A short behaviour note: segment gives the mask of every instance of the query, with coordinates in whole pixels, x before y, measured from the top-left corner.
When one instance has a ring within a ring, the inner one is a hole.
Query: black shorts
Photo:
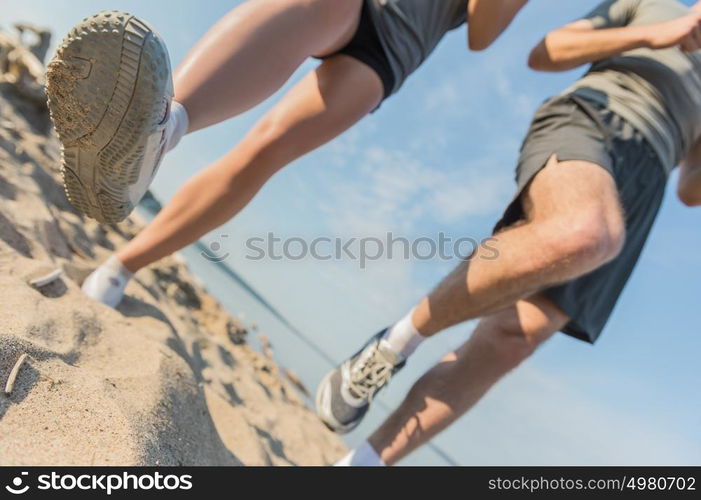
[[[552,155],[556,154],[559,161],[587,161],[607,170],[615,179],[625,216],[626,238],[623,250],[613,261],[586,275],[565,284],[548,289],[543,293],[572,319],[563,331],[576,338],[593,343],[599,336],[610,316],[638,260],[661,205],[665,190],[667,175],[659,158],[645,138],[625,120],[600,104],[575,96],[562,96],[546,102],[537,112],[523,145],[517,170],[517,195],[496,227],[495,233],[523,220],[525,216],[520,196],[535,176],[543,169]]]
[[[395,78],[385,51],[378,36],[376,27],[371,17],[367,0],[363,2],[359,24],[356,32],[350,42],[342,48],[332,54],[326,55],[320,59],[325,59],[339,54],[343,54],[354,58],[365,64],[375,71],[382,82],[384,91],[383,100],[390,96],[395,86]]]

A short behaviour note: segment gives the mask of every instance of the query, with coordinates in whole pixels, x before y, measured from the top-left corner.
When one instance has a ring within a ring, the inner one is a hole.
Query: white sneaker
[[[123,298],[126,287],[133,276],[133,274],[123,266],[116,256],[112,256],[92,273],[88,277],[82,285],[82,290],[87,296],[112,308],[116,308]]]
[[[112,11],[100,13],[82,21],[64,39],[47,71],[47,92],[51,117],[62,145],[62,171],[66,192],[71,203],[84,214],[105,223],[119,222],[127,217],[146,192],[159,166],[166,144],[166,125],[169,119],[173,90],[172,76],[167,48],[158,34],[145,22],[127,13]]]

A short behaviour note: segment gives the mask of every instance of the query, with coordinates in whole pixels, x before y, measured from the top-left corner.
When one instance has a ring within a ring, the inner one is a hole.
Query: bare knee
[[[252,129],[249,138],[254,140],[260,147],[265,147],[277,141],[284,135],[287,128],[283,123],[278,114],[273,110],[262,117]]]
[[[567,315],[548,299],[541,295],[537,295],[528,299],[517,302],[514,306],[483,319],[478,326],[474,334],[475,340],[485,342],[495,354],[499,370],[511,370],[533,354],[540,345],[565,326],[569,320]]]
[[[625,242],[625,227],[622,215],[618,209],[608,212],[601,207],[597,206],[577,210],[570,214],[558,216],[548,224],[547,246],[552,249],[554,261],[570,263],[590,269],[594,269],[614,259],[620,254]]]
[[[218,178],[217,188],[221,190],[225,196],[240,196],[242,187],[259,188],[273,175],[290,162],[294,158],[288,147],[290,141],[284,141],[287,128],[274,114],[269,114],[261,119],[249,132],[243,140],[223,158],[213,166],[213,174]]]
[[[490,329],[490,345],[505,368],[509,370],[514,368],[534,353],[538,345],[537,343],[532,341],[521,326],[504,318],[499,319],[483,320],[487,323],[483,327]]]
[[[592,270],[614,259],[623,248],[625,237],[625,224],[615,182],[608,173],[594,164],[578,161],[560,162],[554,154],[548,164],[534,179],[527,193],[529,219],[539,227],[543,241],[542,252],[546,260],[545,265],[566,265],[570,262],[574,269]]]
[[[285,140],[289,132],[289,125],[273,110],[263,117],[253,128],[239,146],[243,154],[261,160],[265,164],[276,169],[281,167],[298,156],[295,149],[296,141]],[[258,161],[253,163],[262,163]]]

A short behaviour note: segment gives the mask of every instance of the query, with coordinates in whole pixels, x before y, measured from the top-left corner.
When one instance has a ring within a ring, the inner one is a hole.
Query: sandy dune
[[[339,458],[345,446],[316,419],[271,359],[253,351],[245,342],[245,332],[190,275],[183,263],[173,257],[139,273],[127,292],[128,296],[117,312],[85,298],[78,284],[97,264],[137,231],[141,224],[132,218],[120,225],[105,228],[77,213],[68,203],[58,181],[59,154],[56,140],[51,135],[45,109],[24,99],[10,83],[0,83],[0,388],[4,388],[8,375],[22,353],[28,354],[10,395],[0,394],[0,464],[260,465],[324,464]],[[38,289],[28,283],[59,268],[64,273],[60,279]]]

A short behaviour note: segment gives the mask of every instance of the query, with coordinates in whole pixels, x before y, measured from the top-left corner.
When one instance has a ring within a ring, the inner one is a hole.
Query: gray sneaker
[[[102,12],[84,20],[72,29],[61,44],[47,71],[47,91],[50,114],[61,144],[63,181],[68,198],[77,209],[100,222],[111,223],[125,219],[146,192],[158,168],[164,152],[167,125],[173,92],[173,86],[168,53],[163,41],[150,25],[132,15],[118,11]]]
[[[328,373],[318,387],[316,401],[317,414],[327,427],[339,434],[348,433],[358,426],[367,412],[375,394],[389,382],[392,376],[404,366],[405,362],[382,338],[387,330],[384,330],[373,337],[361,350],[340,366]]]

